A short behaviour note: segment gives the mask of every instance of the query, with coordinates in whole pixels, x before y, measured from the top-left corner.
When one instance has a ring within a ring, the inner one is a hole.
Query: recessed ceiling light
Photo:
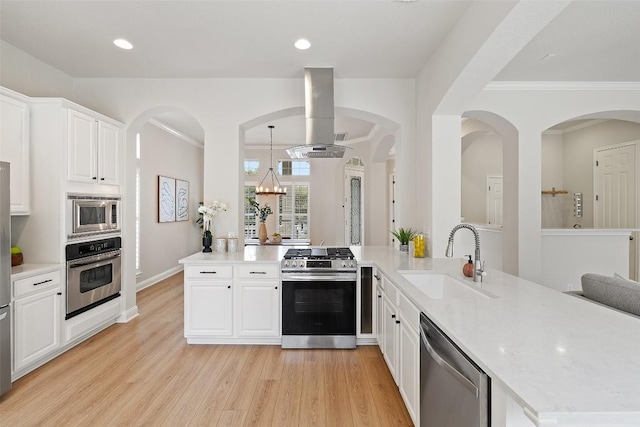
[[[308,49],[311,45],[309,41],[305,39],[298,39],[294,44],[294,45],[297,49],[304,50]]]
[[[124,39],[117,39],[112,42],[118,47],[124,49],[129,50],[133,48],[133,45],[128,41]]]

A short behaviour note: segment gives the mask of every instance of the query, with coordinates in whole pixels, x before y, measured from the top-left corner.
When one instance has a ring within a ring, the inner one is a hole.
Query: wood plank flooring
[[[188,345],[183,335],[183,277],[180,273],[138,293],[139,317],[126,324],[117,324],[91,338],[14,383],[13,390],[0,399],[0,426],[315,426],[408,426],[412,423],[393,380],[376,346],[361,346],[356,350],[283,350],[277,346]]]

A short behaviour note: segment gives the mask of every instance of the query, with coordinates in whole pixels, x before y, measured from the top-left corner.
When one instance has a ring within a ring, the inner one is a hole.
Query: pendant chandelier
[[[270,129],[271,139],[270,147],[271,161],[269,169],[265,176],[255,190],[256,195],[274,195],[278,196],[286,194],[286,189],[282,187],[274,171],[273,166],[273,132],[274,126],[269,124],[268,128]]]

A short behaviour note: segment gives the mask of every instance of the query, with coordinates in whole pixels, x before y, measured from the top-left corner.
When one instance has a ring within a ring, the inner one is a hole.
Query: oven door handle
[[[350,281],[357,281],[357,276],[351,273],[347,274],[322,274],[314,273],[312,274],[289,274],[283,275],[282,280],[283,284],[289,281]]]
[[[79,261],[69,262],[69,268],[76,268],[90,265],[105,261],[109,261],[120,257],[122,255],[119,253],[106,257],[98,256],[90,257],[91,261],[86,261],[86,257],[82,262]]]

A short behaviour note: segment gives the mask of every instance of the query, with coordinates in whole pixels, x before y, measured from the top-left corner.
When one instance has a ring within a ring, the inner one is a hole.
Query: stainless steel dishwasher
[[[474,427],[478,426],[489,427],[489,396],[490,384],[489,377],[472,361],[431,321],[422,312],[421,317],[420,384],[420,427]]]

